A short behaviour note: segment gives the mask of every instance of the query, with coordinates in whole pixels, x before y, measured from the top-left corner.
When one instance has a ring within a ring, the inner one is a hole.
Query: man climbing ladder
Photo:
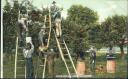
[[[27,5],[27,11],[24,12],[26,13],[22,12],[22,10],[19,11],[18,21],[19,35],[17,37],[16,49],[15,60],[15,71],[14,78],[21,77],[23,78],[24,76],[26,79],[26,74],[28,79],[29,78],[33,78],[33,69],[32,58],[32,54],[34,51],[34,44],[33,46],[32,41],[26,42],[28,41],[24,39],[28,38],[28,34],[29,36],[28,31],[29,31],[28,28],[28,23],[30,22],[28,14],[29,1],[24,1],[26,2],[22,1],[24,2],[22,3],[26,5],[21,5],[22,7],[25,6],[26,7]],[[20,57],[18,54],[19,53],[20,54],[18,50],[18,46],[19,48],[18,44],[19,40],[18,42],[18,37],[21,37],[19,38],[20,42],[20,46],[22,50],[22,55],[24,55],[24,60],[22,56],[22,62],[26,59],[25,65],[26,63],[25,70],[25,77],[24,74],[20,75],[17,74],[18,68],[22,68],[22,66],[18,67],[18,62],[21,61]],[[19,58],[20,60],[18,60]],[[27,73],[26,72],[27,69]]]
[[[25,38],[28,31],[27,24],[27,18],[25,17],[21,17],[23,18],[18,19],[19,33],[20,41],[20,45],[22,48],[25,44],[25,41],[24,43],[25,39],[23,38]],[[20,15],[19,14],[19,16],[20,16]]]

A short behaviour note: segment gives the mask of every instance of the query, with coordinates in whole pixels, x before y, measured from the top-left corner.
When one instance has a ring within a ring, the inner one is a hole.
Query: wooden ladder
[[[61,41],[61,37],[59,40],[57,37],[55,31],[54,32],[54,33],[56,40],[59,51],[62,59],[63,60],[67,70],[69,77],[72,78],[72,75],[70,71],[71,71],[71,69],[72,67],[75,73],[77,78],[78,78],[77,72],[72,58],[68,48],[64,40],[62,39]],[[69,63],[68,65],[65,57],[67,56],[69,59],[71,64],[70,65],[69,67]]]
[[[40,52],[38,57],[37,64],[36,73],[35,78],[39,78],[37,77],[42,78],[44,79],[45,77],[46,66],[47,56],[45,55],[41,55],[41,52]],[[38,73],[40,70],[41,69],[43,68],[43,71],[41,72],[42,74],[41,73],[42,77],[38,77],[41,75]]]
[[[16,39],[16,47],[15,60],[15,64],[14,68],[15,66],[14,71],[14,78],[26,78],[26,72],[25,59],[23,56],[23,53],[18,51],[20,49],[18,45],[18,36]],[[17,71],[21,72],[20,71],[24,70],[24,74],[22,71],[22,74],[17,73]],[[21,65],[21,63],[22,63],[22,64]]]

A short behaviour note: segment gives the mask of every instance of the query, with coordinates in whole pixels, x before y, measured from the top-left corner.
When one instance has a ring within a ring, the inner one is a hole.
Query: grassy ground
[[[126,78],[127,76],[127,61],[125,56],[125,59],[121,59],[117,53],[117,56],[115,57],[117,57],[115,61],[116,61],[116,73],[114,74],[110,74],[106,72],[97,72],[96,74],[96,78]],[[96,67],[98,67],[99,65],[103,65],[106,69],[106,62],[105,55],[101,54],[101,55],[97,57]]]
[[[116,64],[116,73],[114,74],[108,74],[105,69],[103,72],[98,71],[100,72],[96,72],[96,75],[93,77],[98,78],[126,78],[127,76],[127,65],[126,58],[122,60],[119,56],[120,55],[117,55]],[[7,56],[9,57],[5,56],[4,61],[4,78],[14,78],[14,55],[10,57],[11,56]],[[67,73],[67,72],[63,62],[59,57],[57,60],[56,58],[55,65],[55,73],[53,74],[59,75],[63,75],[61,74],[66,75]],[[100,55],[98,54],[96,61],[96,67],[100,67],[98,66],[101,65],[105,68],[106,68],[106,61],[107,63],[106,59],[105,54],[100,54]],[[90,73],[89,64],[89,58],[87,57],[85,57],[86,68],[87,70],[86,75],[92,74]],[[42,71],[43,71],[41,67],[39,68],[38,69],[38,77],[42,77]],[[24,75],[24,69],[22,68],[23,69],[18,69],[17,73],[23,75]],[[33,58],[34,62],[34,67],[36,70],[37,57],[35,57]],[[48,77],[47,70],[46,68],[46,77]],[[24,61],[22,64],[23,67],[24,63]],[[20,62],[18,65],[21,64]],[[71,70],[72,72],[74,71],[72,70]],[[69,64],[70,66],[70,63]]]

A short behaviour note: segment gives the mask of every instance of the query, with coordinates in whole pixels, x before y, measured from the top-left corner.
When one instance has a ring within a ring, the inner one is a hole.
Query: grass
[[[127,66],[126,57],[125,59],[121,59],[117,53],[116,64],[116,73],[114,74],[110,74],[105,71],[101,73],[102,72],[96,72],[95,78],[126,78],[127,76]],[[5,56],[4,61],[4,78],[14,78],[14,55],[13,55],[10,57]],[[55,60],[55,68],[54,66],[55,73],[53,74],[60,75],[64,75],[68,74],[66,70],[66,68],[62,60],[60,59],[62,58],[59,58]],[[97,56],[96,63],[96,67],[100,67],[98,66],[101,65],[106,68],[106,64],[107,60],[106,59],[105,54],[103,54],[99,53]],[[89,63],[89,57],[86,56],[85,58],[86,68],[87,70],[86,75],[92,74],[90,72],[89,66],[90,68]],[[40,66],[38,69],[38,77],[42,77],[42,72],[43,70]],[[34,68],[36,71],[37,58],[35,55],[33,59],[34,61]],[[20,74],[24,74],[24,69],[20,69],[16,72]],[[49,76],[47,71],[49,70],[47,68],[46,70],[46,74],[45,74],[47,78]],[[23,63],[19,63],[18,65],[20,64],[25,65]],[[71,65],[68,61],[68,65],[70,66]],[[73,72],[73,69],[71,69],[71,72]],[[68,59],[65,60],[69,61]],[[76,66],[76,61],[75,64]]]
[[[102,73],[96,73],[96,78],[126,78],[127,76],[127,62],[126,58],[124,59],[119,58],[119,55],[115,56],[117,57],[115,61],[116,61],[116,73],[114,74],[110,74],[106,72]],[[100,65],[104,65],[102,66],[106,67],[106,62],[105,55],[100,55],[102,56],[97,57],[97,61],[96,66],[98,67]]]

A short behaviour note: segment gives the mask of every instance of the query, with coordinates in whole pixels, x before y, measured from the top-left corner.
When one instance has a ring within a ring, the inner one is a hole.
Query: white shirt
[[[115,53],[115,48],[113,46],[112,50],[108,49],[108,53]]]
[[[28,20],[25,18],[20,18],[22,19],[18,20],[18,23],[22,24],[22,27],[27,30],[27,25],[25,24],[25,20]]]
[[[23,50],[23,54],[25,58],[31,58],[32,56],[33,51],[34,53],[34,46],[31,42],[31,49],[30,50],[24,49]]]

